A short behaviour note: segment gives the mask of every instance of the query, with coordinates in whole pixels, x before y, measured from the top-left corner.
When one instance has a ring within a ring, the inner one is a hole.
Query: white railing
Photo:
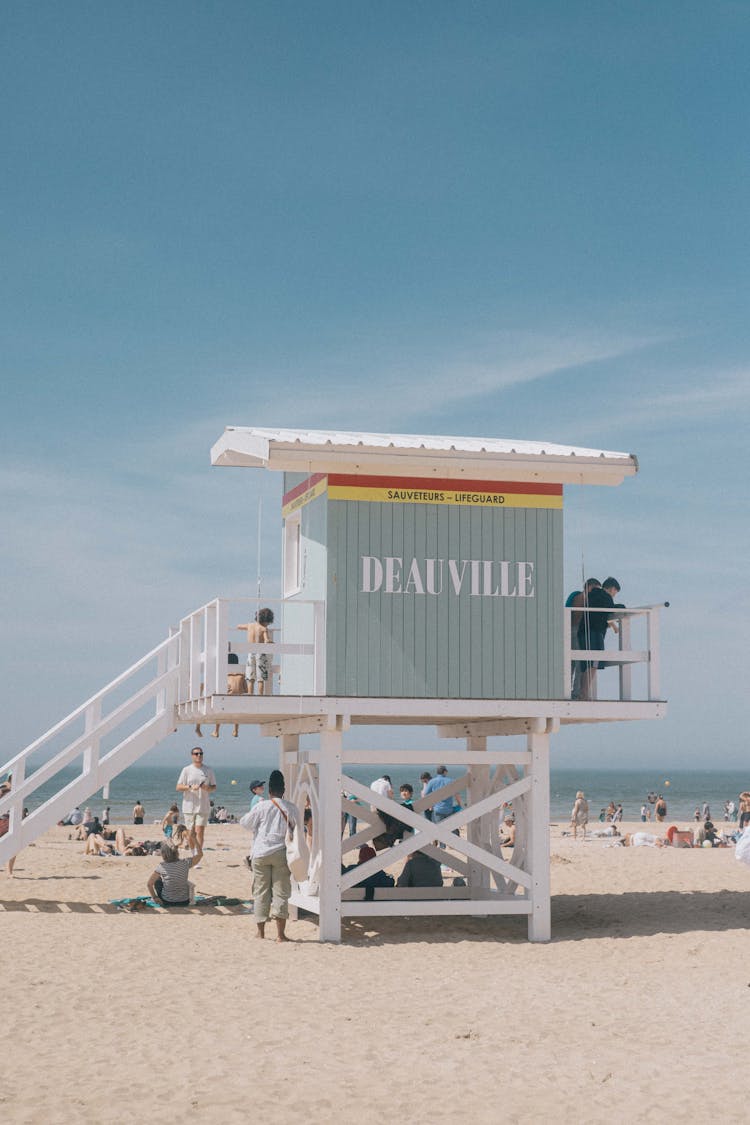
[[[76,806],[82,804],[173,730],[179,661],[179,636],[172,635],[43,735],[0,767],[0,775],[11,775],[11,791],[0,799],[0,817],[9,813],[8,833],[0,838],[0,862],[5,861],[33,841]],[[24,819],[22,810],[41,787],[57,781],[60,786]]]
[[[661,603],[645,606],[610,609],[588,608],[584,610],[575,607],[565,608],[563,627],[564,644],[565,698],[571,698],[571,684],[574,661],[591,661],[606,667],[616,666],[619,670],[618,700],[633,701],[633,666],[643,665],[645,672],[645,688],[643,695],[634,697],[654,701],[660,701],[660,677],[659,644],[660,610],[670,603]],[[590,614],[606,614],[608,620],[616,622],[619,631],[615,634],[608,629],[606,637],[617,635],[618,647],[603,650],[578,649],[578,638],[571,635],[571,615],[583,613]],[[640,647],[633,647],[633,626],[639,631]],[[593,678],[594,687],[598,677]]]
[[[247,598],[217,598],[182,619],[179,630],[180,652],[178,703],[183,704],[214,694],[227,694],[227,674],[244,671],[248,654],[267,654],[271,659],[271,674],[266,689],[266,693],[323,695],[325,691],[325,630],[324,603],[320,601]],[[246,633],[236,627],[254,619],[260,607],[283,608],[284,621],[275,621],[269,629],[272,639],[270,643],[248,643]],[[293,628],[285,619],[306,613],[307,620],[300,622]],[[305,666],[292,677],[291,660]],[[230,653],[239,657],[239,664],[229,662]],[[302,639],[285,640],[290,633]]]

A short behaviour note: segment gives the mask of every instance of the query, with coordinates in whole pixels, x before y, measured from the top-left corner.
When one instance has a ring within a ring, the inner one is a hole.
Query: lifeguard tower
[[[0,804],[11,811],[9,834],[0,841],[0,857],[12,855],[182,723],[250,723],[277,740],[290,798],[301,808],[310,803],[313,829],[309,878],[294,887],[292,904],[319,916],[321,940],[340,941],[342,919],[383,915],[527,915],[530,940],[550,938],[549,835],[549,738],[562,724],[660,718],[667,712],[658,684],[658,606],[619,609],[618,648],[606,654],[611,698],[571,700],[572,661],[602,656],[572,648],[569,611],[563,608],[563,490],[566,485],[616,485],[637,472],[637,461],[627,454],[532,442],[231,427],[212,449],[213,465],[271,470],[283,474],[280,517],[283,521],[282,597],[271,644],[241,644],[231,629],[233,615],[252,616],[258,601],[217,599],[191,614],[159,647],[4,767],[13,773],[13,790]],[[421,770],[441,762],[449,768],[451,785],[414,802],[413,811],[367,788],[348,771],[371,766],[374,775],[397,763]],[[442,888],[379,888],[369,899],[357,883],[419,849],[436,857],[457,879]],[[238,654],[267,652],[275,671],[265,696],[227,693],[229,647]],[[413,832],[354,870],[342,872],[342,859],[351,849],[384,834],[383,814],[408,826]],[[80,758],[81,775],[23,821],[20,810],[34,788]],[[506,856],[499,844],[500,810],[511,801],[516,819],[516,844]],[[438,801],[462,793],[463,808],[436,824],[423,815]],[[25,764],[47,741],[62,736],[64,746],[28,778]],[[416,728],[407,743],[393,748],[377,735],[391,725]],[[353,727],[368,727],[371,749],[352,748]],[[348,811],[358,818],[358,833],[342,840],[342,815]],[[525,735],[525,748],[502,749],[510,735]],[[123,700],[130,683],[141,684]]]

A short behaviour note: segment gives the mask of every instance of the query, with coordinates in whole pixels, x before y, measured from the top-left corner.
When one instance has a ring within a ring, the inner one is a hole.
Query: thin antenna
[[[261,599],[261,588],[262,584],[261,571],[261,539],[262,517],[262,496],[260,496],[258,506],[257,544],[257,598],[259,604]]]

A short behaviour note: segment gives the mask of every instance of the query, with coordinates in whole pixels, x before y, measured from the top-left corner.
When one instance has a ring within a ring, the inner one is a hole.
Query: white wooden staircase
[[[125,672],[0,768],[0,776],[11,775],[13,788],[0,801],[0,817],[9,813],[9,830],[0,840],[0,863],[4,863],[34,841],[75,807],[81,805],[173,731],[179,668],[179,633],[169,637]],[[60,786],[24,819],[22,811],[38,788],[57,782]]]

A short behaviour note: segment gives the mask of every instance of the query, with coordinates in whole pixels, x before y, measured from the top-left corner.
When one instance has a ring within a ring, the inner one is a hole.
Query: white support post
[[[299,736],[295,735],[285,734],[279,738],[279,768],[284,776],[286,788],[286,795],[291,800],[295,791],[299,766]],[[301,808],[300,813],[305,812]]]
[[[489,795],[489,765],[472,765],[467,772],[467,799],[469,807]],[[489,870],[474,858],[470,858],[468,865],[468,882],[471,898],[486,897],[486,889],[489,885]],[[485,850],[488,848],[489,835],[486,817],[493,814],[486,814],[467,823],[467,838],[469,842]],[[486,737],[467,737],[466,742],[466,752],[486,752],[487,742]]]
[[[299,737],[295,735],[282,735],[279,739],[279,767],[285,779],[285,794],[288,799],[294,800],[299,770]],[[291,921],[296,921],[298,917],[298,908],[290,903],[289,908],[289,916]],[[299,812],[304,818],[304,808],[300,808]]]
[[[321,852],[320,893],[320,941],[341,942],[341,813],[342,791],[342,733],[339,727],[321,732],[320,738],[319,787],[319,809]]]
[[[563,662],[564,672],[563,699],[570,699],[572,692],[573,664],[571,647],[572,641],[572,632],[571,628],[572,610],[565,608],[563,611]]]
[[[549,734],[528,734],[527,743],[531,758],[530,774],[531,786],[529,795],[530,813],[528,820],[529,839],[527,846],[527,855],[530,866],[532,908],[529,917],[528,932],[529,940],[535,942],[550,941],[551,932],[549,821]]]

